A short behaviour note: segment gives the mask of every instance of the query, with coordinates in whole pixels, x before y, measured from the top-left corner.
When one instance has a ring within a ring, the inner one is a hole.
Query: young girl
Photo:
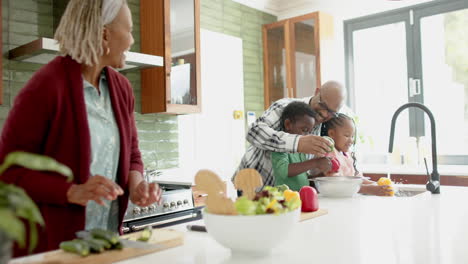
[[[333,159],[338,160],[339,166],[338,171],[325,173],[326,176],[358,176],[362,177],[362,174],[356,168],[356,160],[354,152],[350,152],[351,147],[355,145],[355,140],[356,130],[354,120],[350,117],[339,112],[336,117],[324,123],[322,129],[322,136],[326,135],[332,138],[335,142],[334,149],[328,156]],[[379,186],[373,181],[364,179],[363,183],[359,192],[365,194],[369,194],[383,196],[387,196],[391,195],[391,190],[389,186]]]
[[[309,181],[307,171],[314,168],[322,172],[328,171],[331,167],[329,158],[321,158],[309,159],[307,154],[301,153],[272,152],[271,157],[274,177],[275,177],[275,185],[287,184],[291,190],[299,191],[302,186],[309,186]],[[284,109],[280,118],[280,124],[282,131],[292,134],[301,135],[307,135],[311,133],[315,125],[315,120],[316,112],[306,103],[298,101],[295,101],[288,104]]]

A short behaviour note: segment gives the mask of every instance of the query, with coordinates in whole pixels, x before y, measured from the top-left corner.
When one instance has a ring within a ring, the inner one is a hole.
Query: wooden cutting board
[[[148,242],[157,246],[150,248],[124,248],[121,250],[111,250],[98,254],[91,254],[85,257],[81,257],[75,254],[66,252],[59,250],[51,251],[42,255],[41,259],[34,258],[34,261],[23,261],[18,263],[31,264],[103,264],[110,263],[159,251],[181,245],[184,243],[184,233],[170,229],[153,229],[152,236]],[[122,236],[122,238],[127,238],[131,240],[134,240],[140,236],[140,231]]]
[[[306,220],[321,216],[329,213],[328,212],[328,211],[329,210],[321,208],[314,212],[308,212],[306,213],[302,212],[300,218],[300,220],[301,222]]]

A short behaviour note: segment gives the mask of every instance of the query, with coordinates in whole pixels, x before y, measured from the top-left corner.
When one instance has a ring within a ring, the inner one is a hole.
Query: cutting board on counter
[[[321,208],[314,212],[302,212],[300,218],[300,220],[301,222],[306,220],[321,216],[329,213],[328,212],[328,211],[329,210]]]
[[[59,250],[52,251],[41,255],[41,259],[35,259],[31,261],[23,261],[17,263],[32,264],[106,264],[147,254],[182,245],[184,242],[184,233],[170,229],[153,229],[152,237],[150,239],[147,243],[153,244],[154,246],[142,248],[136,248],[126,247],[121,250],[111,250],[98,254],[91,254],[85,257],[81,257],[75,254]],[[124,239],[136,240],[140,236],[140,232],[136,232],[120,237]]]

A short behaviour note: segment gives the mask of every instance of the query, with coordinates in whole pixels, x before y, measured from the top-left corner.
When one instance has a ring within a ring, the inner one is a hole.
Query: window
[[[416,102],[426,105],[434,115],[436,124],[438,164],[453,165],[468,165],[468,30],[468,0],[452,0],[450,1],[436,1],[355,19],[345,21],[345,42],[347,85],[349,92],[348,104],[352,107],[359,119],[358,124],[358,152],[364,164],[385,164],[387,160],[391,118],[399,106],[409,102]],[[394,163],[410,165],[422,165],[424,157],[430,157],[431,145],[430,123],[428,117],[417,108],[410,108],[400,113],[396,124],[394,150],[390,158]]]

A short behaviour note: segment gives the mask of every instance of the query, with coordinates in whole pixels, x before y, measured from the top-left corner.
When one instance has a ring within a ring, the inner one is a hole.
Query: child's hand
[[[366,194],[380,196],[393,196],[393,189],[391,186],[387,185],[380,185],[382,186],[370,184],[369,185],[363,184],[359,192],[363,194]]]
[[[332,163],[330,158],[326,157],[321,157],[323,158],[317,158],[316,161],[317,162],[316,165],[317,169],[324,173],[329,172],[332,168]]]

